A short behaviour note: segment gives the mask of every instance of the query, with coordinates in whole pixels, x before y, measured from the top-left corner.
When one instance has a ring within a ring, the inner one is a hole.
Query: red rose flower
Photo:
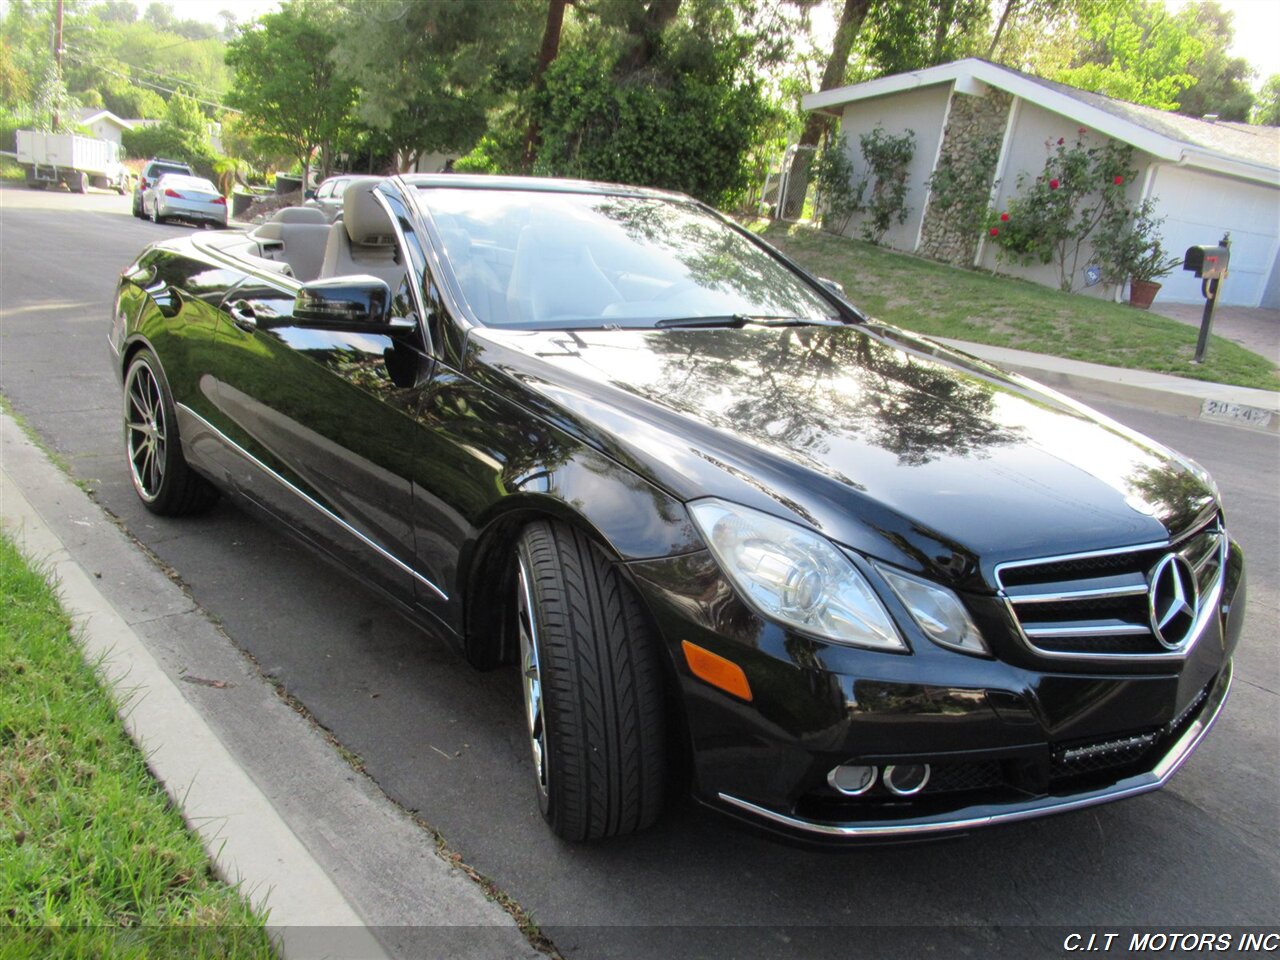
[[[997,237],[999,234],[999,230],[995,227],[991,227],[988,234],[992,237]]]
[[[1003,222],[1008,222],[1010,218],[1008,213],[1002,213],[1000,216],[1000,220]]]
[[[1060,137],[1057,142],[1058,145],[1063,145],[1065,142],[1065,138]]]
[[[1123,176],[1118,175],[1114,177],[1113,183],[1116,185],[1121,185],[1124,181]]]
[[[1055,190],[1059,188],[1061,182],[1055,178],[1049,181],[1049,186],[1051,190]]]

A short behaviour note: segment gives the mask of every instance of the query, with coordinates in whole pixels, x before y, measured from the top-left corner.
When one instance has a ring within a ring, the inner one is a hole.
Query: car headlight
[[[719,565],[747,602],[766,617],[801,632],[835,642],[897,652],[908,652],[907,646],[880,600],[867,580],[832,543],[805,528],[752,509],[713,499],[691,502],[689,510]]]
[[[990,656],[988,648],[959,598],[951,591],[939,585],[877,563],[876,568],[885,579],[926,635],[938,644],[968,653]]]

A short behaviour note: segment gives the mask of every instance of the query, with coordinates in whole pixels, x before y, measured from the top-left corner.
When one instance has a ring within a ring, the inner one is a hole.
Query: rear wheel
[[[153,205],[150,216],[153,223],[157,224],[161,224],[165,222],[165,218],[160,216],[158,209],[158,200],[156,200]]]
[[[183,515],[201,512],[212,506],[218,498],[218,491],[205,479],[190,469],[182,454],[173,401],[155,355],[144,348],[132,359],[125,378],[124,425],[126,453],[135,490],[147,510],[162,515]]]
[[[666,778],[664,701],[658,648],[630,586],[584,533],[561,523],[538,522],[526,528],[518,545],[515,605],[526,719],[540,809],[554,832],[567,840],[581,841],[634,832],[650,825],[662,810]]]
[[[83,172],[74,173],[68,181],[68,185],[73,192],[83,194],[87,193],[89,185],[89,178],[87,174]]]

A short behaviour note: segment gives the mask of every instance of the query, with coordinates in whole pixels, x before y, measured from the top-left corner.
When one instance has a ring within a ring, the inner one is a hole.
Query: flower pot
[[[1160,283],[1147,280],[1135,279],[1130,280],[1130,295],[1129,302],[1131,306],[1141,309],[1149,309],[1158,291],[1161,287]]]

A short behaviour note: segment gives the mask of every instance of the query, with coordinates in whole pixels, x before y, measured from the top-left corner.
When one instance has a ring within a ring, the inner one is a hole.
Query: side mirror
[[[291,321],[298,326],[345,332],[395,334],[416,328],[416,321],[390,316],[391,290],[385,281],[369,275],[355,275],[321,280],[304,285],[295,300]]]
[[[304,192],[304,199],[309,200],[314,199],[316,195],[316,189],[309,189]]]

